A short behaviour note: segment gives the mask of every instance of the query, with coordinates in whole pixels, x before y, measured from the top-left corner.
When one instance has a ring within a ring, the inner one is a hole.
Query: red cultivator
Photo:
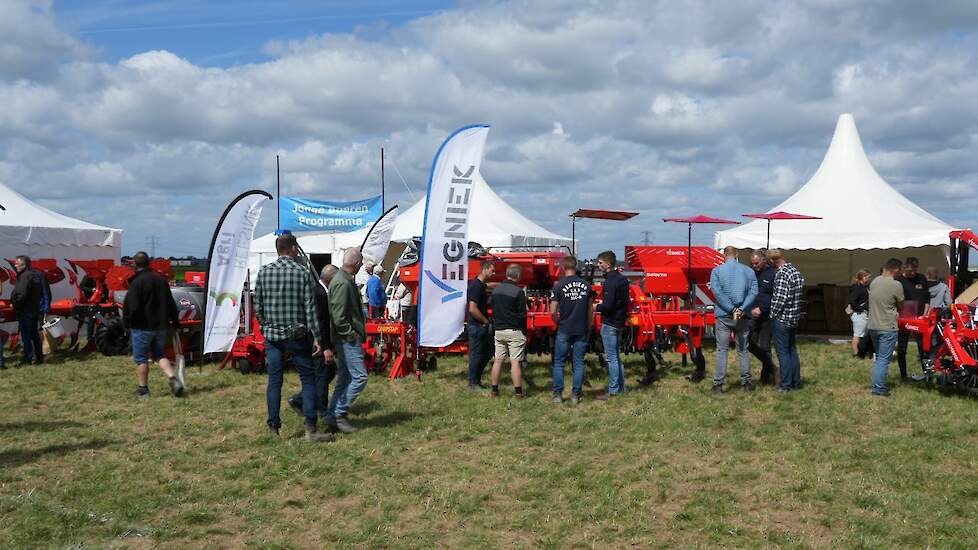
[[[899,319],[900,329],[919,334],[923,354],[926,358],[923,365],[925,379],[941,384],[960,387],[970,392],[978,394],[978,329],[975,318],[976,314],[975,305],[968,303],[955,303],[945,309],[932,309],[924,316]],[[978,236],[969,230],[950,232],[950,273],[947,283],[952,296],[957,299],[978,277],[977,273],[969,271],[968,258],[971,247],[978,250]]]

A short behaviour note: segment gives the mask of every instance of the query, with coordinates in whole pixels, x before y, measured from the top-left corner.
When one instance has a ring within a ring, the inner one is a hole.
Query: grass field
[[[534,384],[527,400],[511,400],[511,387],[497,400],[466,392],[461,359],[443,360],[439,371],[394,383],[374,376],[350,416],[363,430],[331,444],[311,445],[300,440],[301,420],[285,407],[282,440],[264,435],[264,376],[215,371],[214,365],[188,372],[189,398],[169,398],[158,370],[151,377],[152,399],[133,402],[134,375],[127,359],[64,356],[43,367],[0,372],[0,547],[205,547],[302,548],[326,546],[376,548],[483,547],[878,547],[974,548],[978,537],[978,399],[897,383],[889,400],[869,397],[869,363],[849,359],[846,346],[807,343],[801,349],[806,389],[782,396],[765,387],[752,394],[710,395],[708,383],[690,386],[677,366],[653,389],[639,389],[605,404],[589,399],[577,407],[550,403],[548,367],[535,359],[530,371]],[[643,367],[634,355],[628,364],[631,385]],[[589,398],[604,378],[591,365]],[[290,372],[286,390],[299,386]]]

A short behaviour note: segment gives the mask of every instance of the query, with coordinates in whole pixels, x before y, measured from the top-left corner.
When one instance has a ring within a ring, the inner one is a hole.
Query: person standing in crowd
[[[930,294],[928,290],[926,277],[918,272],[919,262],[916,257],[908,257],[903,265],[903,273],[896,280],[903,285],[905,301],[904,309],[912,304],[911,310],[907,313],[918,316],[923,314],[925,308],[930,300]],[[897,360],[900,371],[901,379],[905,381],[909,380],[908,375],[906,358],[910,336],[910,332],[903,331],[898,333],[897,348]],[[922,366],[926,355],[923,351],[921,338],[919,333],[914,333],[914,338],[917,344],[919,361]]]
[[[403,282],[399,282],[393,297],[398,300],[400,315],[403,322],[410,326],[416,326],[416,311],[417,307],[413,302],[413,293]]]
[[[382,265],[376,265],[372,271],[372,275],[368,278],[366,286],[366,292],[368,300],[368,318],[381,318],[385,317],[385,311],[388,298],[386,294],[383,282],[381,278],[384,273],[384,269]]]
[[[362,268],[355,276],[355,281],[361,300],[363,313],[365,318],[369,318],[369,298],[367,293],[368,283],[373,274],[374,262],[370,260],[366,260],[363,264]]]
[[[751,256],[751,266],[755,274],[758,287],[758,294],[751,312],[750,329],[748,340],[748,349],[761,363],[760,384],[777,384],[780,378],[771,354],[772,324],[770,313],[770,306],[773,293],[773,282],[775,271],[767,262],[767,249],[756,249]]]
[[[609,385],[606,393],[595,396],[599,400],[607,400],[611,397],[626,392],[624,367],[620,359],[620,337],[625,325],[630,305],[629,286],[628,280],[615,269],[617,260],[613,251],[608,250],[600,253],[597,258],[597,266],[604,274],[605,278],[602,289],[602,300],[596,309],[601,315],[600,335],[609,372]]]
[[[300,377],[305,435],[305,440],[312,442],[331,441],[333,437],[317,429],[316,372],[311,358],[321,351],[320,329],[316,310],[314,281],[307,267],[297,261],[299,249],[296,237],[290,233],[276,238],[276,249],[280,258],[260,268],[255,287],[254,311],[266,343],[266,365],[268,376],[266,395],[268,414],[267,425],[272,434],[279,436],[281,425],[280,413],[282,388],[286,353],[291,354],[292,364]]]
[[[563,402],[562,394],[564,386],[564,365],[569,354],[572,362],[572,385],[571,402],[576,406],[582,398],[585,367],[585,356],[594,308],[593,295],[590,284],[577,274],[577,259],[573,256],[565,256],[562,261],[563,276],[553,288],[550,305],[550,314],[557,326],[553,357],[553,402],[558,404]]]
[[[11,303],[18,323],[23,354],[20,365],[43,364],[43,353],[40,332],[40,322],[43,304],[43,284],[42,279],[35,270],[31,269],[31,257],[20,255],[15,258],[14,266],[17,276],[11,295]]]
[[[365,388],[368,379],[364,362],[363,343],[366,339],[365,321],[354,279],[363,262],[361,252],[355,248],[349,248],[344,254],[342,267],[333,278],[329,287],[329,297],[332,342],[336,349],[337,371],[337,380],[333,398],[330,402],[327,419],[327,424],[331,429],[346,433],[358,431],[347,418],[351,406]]]
[[[321,354],[313,357],[313,365],[315,372],[316,406],[319,420],[325,424],[328,405],[328,387],[335,377],[336,373],[334,350],[330,333],[330,319],[327,287],[339,269],[335,266],[330,264],[323,267],[320,273],[320,282],[313,285],[320,338]],[[301,391],[289,397],[288,404],[300,416],[304,415],[303,408],[302,395]]]
[[[949,307],[953,301],[948,288],[947,284],[940,279],[938,271],[936,267],[928,267],[926,270],[926,275],[929,297],[928,306],[923,313],[927,314],[931,308],[941,310]]]
[[[6,370],[6,366],[4,354],[4,349],[6,341],[3,337],[5,333],[0,332],[0,370]],[[0,294],[4,293],[3,292],[3,282],[4,281],[0,280]]]
[[[853,357],[865,358],[865,344],[864,340],[867,331],[869,300],[869,291],[868,286],[870,278],[870,271],[862,269],[855,274],[848,298],[848,308],[853,329],[853,335],[851,346]]]
[[[875,362],[871,379],[871,393],[876,396],[886,397],[890,394],[887,383],[888,368],[898,337],[898,323],[899,309],[905,298],[905,285],[895,279],[901,271],[901,261],[892,257],[885,265],[883,274],[872,281],[869,287],[869,307],[868,324],[869,334],[876,351]]]
[[[525,355],[526,339],[527,302],[525,292],[517,284],[522,274],[520,265],[512,264],[506,268],[506,279],[494,289],[490,297],[495,331],[494,336],[495,357],[491,373],[491,396],[499,397],[499,383],[503,361],[509,357],[511,368],[511,375],[514,387],[514,397],[521,400],[524,396],[522,382],[522,372],[521,363]]]
[[[804,286],[804,279],[801,273],[790,263],[785,260],[783,253],[780,249],[772,249],[768,251],[768,261],[776,270],[771,307],[772,327],[780,368],[781,378],[777,391],[781,393],[801,389],[800,363],[796,339],[797,324],[800,320]]]
[[[495,274],[494,261],[486,260],[481,263],[479,274],[468,284],[466,315],[468,343],[468,387],[470,391],[482,392],[487,389],[481,382],[483,373],[486,365],[492,357],[490,345],[491,339],[491,328],[488,316],[488,307],[489,291],[487,283]]]
[[[135,275],[130,279],[123,306],[123,320],[126,327],[130,329],[133,359],[137,367],[138,386],[134,396],[138,399],[148,398],[150,394],[148,386],[149,359],[155,360],[168,378],[171,394],[177,397],[183,396],[184,386],[175,375],[174,369],[164,353],[171,327],[175,329],[179,327],[179,314],[167,280],[150,269],[150,259],[147,253],[140,251],[133,256],[133,261],[136,271]]]
[[[715,296],[716,310],[715,334],[716,338],[716,360],[713,393],[723,393],[731,334],[733,334],[740,365],[740,377],[742,389],[746,392],[754,389],[750,368],[750,355],[748,350],[749,318],[748,312],[752,309],[758,293],[758,287],[756,275],[751,269],[738,261],[736,248],[728,245],[724,250],[725,262],[712,270],[710,287]]]

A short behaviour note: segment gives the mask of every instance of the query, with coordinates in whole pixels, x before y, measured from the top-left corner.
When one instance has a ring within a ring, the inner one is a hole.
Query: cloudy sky
[[[569,235],[568,213],[580,207],[634,209],[642,214],[627,223],[586,221],[578,225],[584,255],[641,241],[646,230],[656,244],[685,242],[685,228],[661,223],[661,217],[699,213],[730,217],[771,208],[804,183],[818,167],[840,113],[853,112],[873,164],[885,179],[926,209],[955,226],[973,226],[978,200],[978,2],[812,0],[776,2],[526,0],[490,2],[365,0],[254,2],[0,0],[0,181],[50,208],[93,222],[124,229],[124,252],[145,248],[150,235],[159,238],[158,253],[204,255],[215,222],[229,199],[250,187],[274,190],[275,154],[282,155],[283,195],[355,200],[379,189],[379,147],[386,147],[389,200],[407,206],[422,195],[433,154],[450,130],[476,121],[492,124],[482,173],[495,190],[531,219],[554,231]],[[698,229],[697,241],[712,244],[712,228]],[[271,229],[271,211],[260,229]]]

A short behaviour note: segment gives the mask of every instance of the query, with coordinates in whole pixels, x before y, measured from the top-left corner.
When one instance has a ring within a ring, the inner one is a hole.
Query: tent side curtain
[[[121,231],[110,229],[90,229],[39,227],[9,226],[0,226],[0,240],[6,243],[15,243],[22,246],[46,245],[55,246],[103,247],[119,247],[121,243]]]
[[[852,277],[859,269],[866,269],[874,276],[878,274],[882,265],[890,258],[896,258],[902,261],[911,256],[919,259],[921,273],[928,267],[936,267],[943,277],[948,273],[948,245],[920,247],[859,250],[785,250],[785,259],[796,266],[805,278],[806,285],[824,284],[846,286],[852,284]]]

